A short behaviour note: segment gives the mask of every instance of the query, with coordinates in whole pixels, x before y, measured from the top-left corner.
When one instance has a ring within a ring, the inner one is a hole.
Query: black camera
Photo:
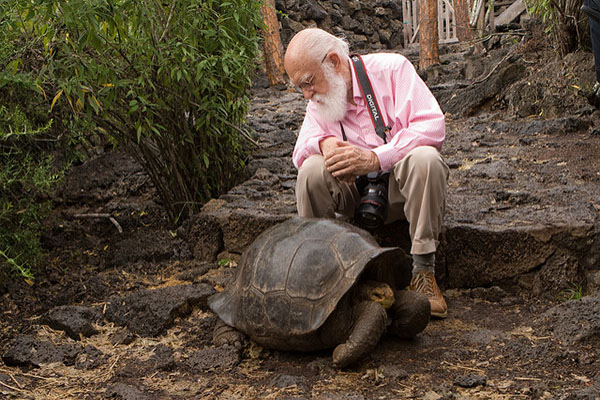
[[[360,227],[371,230],[376,229],[384,225],[387,215],[388,184],[390,173],[380,173],[376,171],[357,178],[355,182],[358,191],[361,196],[360,201],[355,214],[355,220]]]

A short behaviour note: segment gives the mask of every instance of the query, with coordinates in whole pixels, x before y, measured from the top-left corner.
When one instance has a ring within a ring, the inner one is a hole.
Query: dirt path
[[[65,333],[31,321],[27,330],[31,341],[21,338],[21,347],[12,350],[21,353],[21,360],[40,364],[35,368],[2,366],[0,370],[1,392],[8,398],[39,399],[81,399],[112,398],[135,399],[261,399],[265,398],[284,399],[391,399],[398,398],[440,399],[469,398],[492,399],[534,398],[555,399],[559,398],[594,399],[600,394],[598,347],[590,343],[563,344],[546,329],[547,322],[557,323],[546,312],[553,304],[506,293],[497,286],[486,289],[446,291],[450,309],[449,317],[444,320],[434,320],[418,338],[412,341],[401,341],[389,336],[384,337],[371,355],[353,368],[342,371],[332,368],[330,351],[306,354],[269,351],[250,346],[240,353],[232,348],[212,348],[210,334],[215,317],[201,306],[175,319],[164,333],[156,337],[139,337],[112,323],[94,325],[98,333],[78,341],[68,338]],[[35,347],[39,358],[46,352],[42,361],[26,351]],[[165,285],[176,285],[182,282],[165,281]],[[578,327],[580,322],[575,319],[569,322]],[[98,304],[100,311],[106,305]]]

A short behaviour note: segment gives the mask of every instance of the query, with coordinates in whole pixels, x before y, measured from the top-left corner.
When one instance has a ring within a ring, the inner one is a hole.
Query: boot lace
[[[430,297],[435,297],[434,282],[434,277],[432,273],[425,272],[421,272],[416,275],[413,279],[412,285],[415,291],[422,293]]]

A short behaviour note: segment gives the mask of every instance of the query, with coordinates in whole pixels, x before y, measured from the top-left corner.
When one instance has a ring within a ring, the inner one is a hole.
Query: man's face
[[[316,103],[318,113],[321,118],[329,122],[337,122],[342,120],[346,114],[347,104],[347,85],[343,78],[329,62],[322,65],[322,73],[320,77],[326,82],[327,89],[325,93],[320,93],[315,90],[308,98],[305,91],[305,97]]]
[[[339,67],[337,69],[333,60],[326,55],[319,61],[318,60],[312,61],[298,55],[291,51],[292,55],[286,53],[285,68],[292,82],[305,98],[314,102],[317,108],[317,112],[322,119],[329,122],[334,122],[341,121],[345,116],[347,105],[347,100],[348,84],[344,79]]]

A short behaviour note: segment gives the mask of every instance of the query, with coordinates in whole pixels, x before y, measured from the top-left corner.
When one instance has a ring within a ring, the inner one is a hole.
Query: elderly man
[[[402,218],[409,222],[413,263],[413,276],[410,289],[426,294],[430,300],[432,316],[443,318],[447,316],[447,305],[435,280],[434,268],[436,248],[444,214],[448,168],[439,154],[445,135],[444,117],[437,102],[408,60],[400,54],[366,54],[362,59],[384,122],[387,127],[385,138],[377,134],[357,79],[355,67],[349,56],[349,47],[345,41],[317,28],[309,28],[299,32],[290,41],[285,56],[284,65],[290,79],[309,102],[293,155],[293,162],[299,171],[296,189],[298,215],[309,217],[335,217],[336,213],[353,217],[361,197],[355,184],[355,178],[374,171],[389,172],[388,207],[386,223]]]

